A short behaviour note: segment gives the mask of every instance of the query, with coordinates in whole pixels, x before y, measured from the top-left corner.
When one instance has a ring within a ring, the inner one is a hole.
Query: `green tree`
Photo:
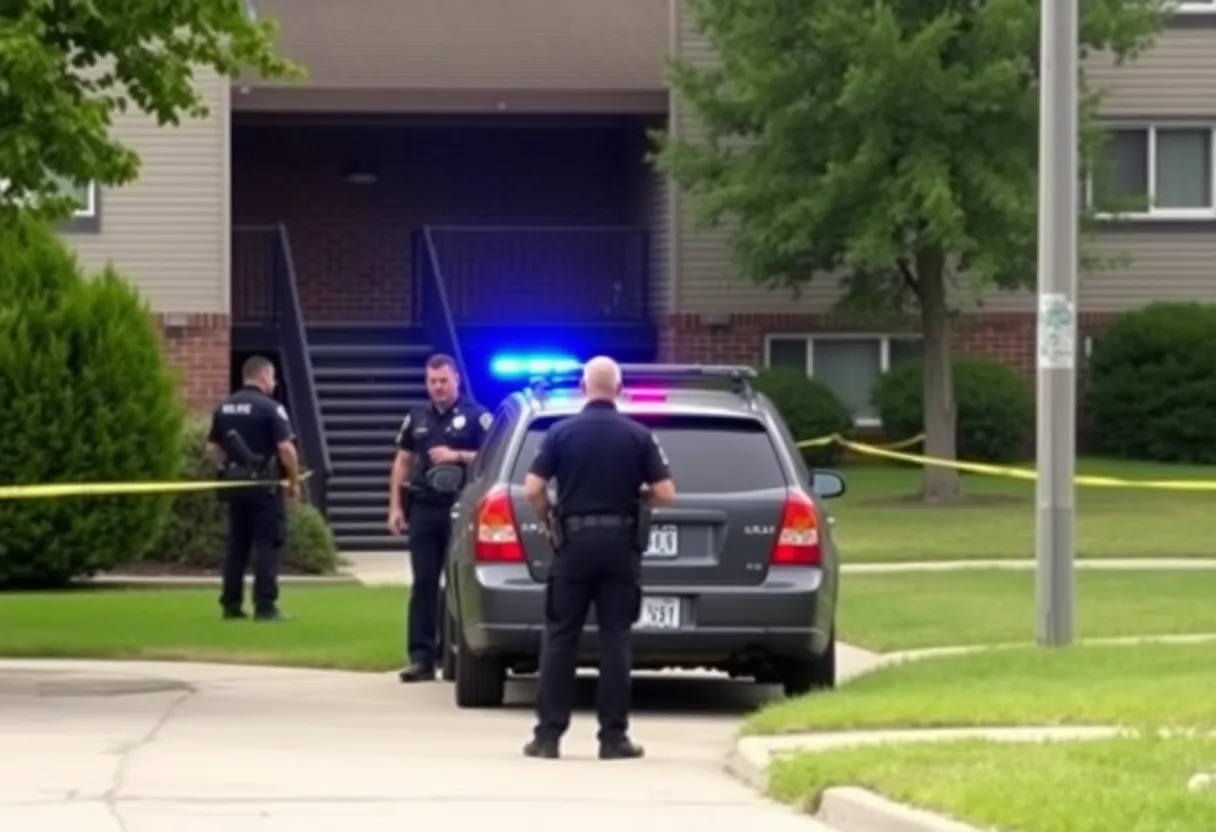
[[[139,156],[110,136],[112,117],[135,104],[162,125],[179,123],[182,117],[200,117],[208,113],[193,81],[198,69],[209,69],[233,79],[249,71],[265,78],[299,76],[302,70],[274,51],[274,24],[256,19],[247,0],[125,0],[119,4],[94,0],[6,0],[0,4],[0,174],[0,212],[34,207],[49,217],[68,217],[75,207],[63,183],[121,185],[138,178]]]
[[[954,459],[956,414],[949,352],[954,304],[990,287],[1022,289],[1034,280],[1037,197],[1039,7],[1034,1],[1002,0],[974,3],[935,0],[685,0],[685,9],[717,54],[715,63],[674,60],[670,79],[681,102],[702,128],[694,134],[658,138],[657,161],[690,196],[700,226],[731,228],[738,273],[772,289],[796,292],[816,275],[842,275],[842,307],[899,316],[916,313],[924,341],[926,454]],[[1109,50],[1122,62],[1148,46],[1164,20],[1162,0],[1088,0],[1083,4],[1082,39],[1085,50]],[[944,468],[925,468],[924,498],[932,503],[959,497],[959,477]],[[1100,138],[1093,119],[1098,93],[1082,87],[1083,159],[1090,159]]]

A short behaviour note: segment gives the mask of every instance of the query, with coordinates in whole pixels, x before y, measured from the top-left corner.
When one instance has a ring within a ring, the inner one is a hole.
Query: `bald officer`
[[[628,722],[632,626],[640,613],[642,552],[637,525],[642,500],[653,506],[669,505],[675,498],[675,488],[657,437],[639,423],[618,412],[615,403],[622,388],[621,368],[609,358],[599,356],[585,364],[581,386],[587,400],[584,410],[550,429],[524,482],[527,499],[555,542],[555,557],[546,589],[545,629],[534,738],[523,748],[526,757],[558,758],[560,741],[570,723],[578,646],[591,604],[595,604],[600,650],[600,668],[597,699],[600,759],[629,759],[643,756],[643,748],[628,739]],[[547,482],[557,479],[558,503],[553,516],[562,528],[552,529]]]

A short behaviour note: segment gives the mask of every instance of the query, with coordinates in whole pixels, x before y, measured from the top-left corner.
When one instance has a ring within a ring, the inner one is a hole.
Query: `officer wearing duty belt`
[[[246,360],[242,368],[243,386],[227,397],[215,408],[207,437],[206,454],[223,479],[262,480],[266,485],[245,486],[221,492],[229,507],[229,523],[220,602],[224,619],[243,619],[244,574],[253,555],[254,580],[253,593],[255,621],[275,621],[284,618],[278,606],[278,579],[285,528],[284,490],[276,484],[280,477],[286,478],[285,495],[295,500],[300,493],[300,474],[293,427],[286,409],[272,397],[276,385],[274,364],[268,359],[257,355]]]
[[[400,673],[402,683],[429,681],[436,678],[439,586],[451,532],[451,509],[466,480],[468,466],[473,462],[493,419],[487,410],[460,395],[460,377],[453,358],[440,354],[430,357],[426,367],[426,385],[431,404],[406,415],[396,438],[396,452],[390,476],[388,526],[393,535],[403,535],[408,520],[410,557],[413,580],[408,613],[408,646],[410,662]]]
[[[555,552],[545,596],[545,626],[534,738],[523,748],[526,757],[558,758],[560,741],[569,726],[575,682],[577,650],[591,603],[595,604],[600,656],[597,698],[599,759],[626,759],[642,757],[643,749],[628,738],[628,722],[632,627],[641,610],[642,521],[649,506],[669,505],[675,498],[675,489],[661,446],[648,429],[617,411],[615,403],[622,387],[621,368],[609,358],[598,357],[585,364],[581,386],[588,401],[581,413],[553,427],[547,434],[525,480],[525,492],[530,505],[545,524]],[[549,506],[547,483],[557,479],[557,507]]]

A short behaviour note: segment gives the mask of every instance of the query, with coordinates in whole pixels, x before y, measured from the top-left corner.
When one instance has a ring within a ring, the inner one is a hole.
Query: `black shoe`
[[[414,662],[399,672],[399,680],[403,683],[427,682],[436,680],[436,672],[434,666],[418,662]]]
[[[260,622],[281,622],[290,620],[290,618],[278,609],[265,611],[257,611],[254,615],[254,620]]]
[[[524,746],[523,751],[524,756],[531,758],[544,759],[558,759],[560,755],[559,745],[557,741],[536,739],[533,739]]]
[[[644,747],[627,739],[619,740],[600,743],[598,757],[602,760],[638,759],[644,757]]]
[[[238,608],[238,609],[223,610],[222,619],[225,620],[247,620],[248,616],[244,611]]]

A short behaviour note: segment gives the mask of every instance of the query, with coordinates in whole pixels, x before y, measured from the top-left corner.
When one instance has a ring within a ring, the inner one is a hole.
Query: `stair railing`
[[[326,512],[328,481],[333,472],[313,375],[304,319],[290,240],[285,226],[280,223],[266,226],[236,226],[233,231],[260,233],[268,237],[270,259],[268,324],[278,348],[279,360],[290,401],[292,422],[298,436],[303,466],[312,472],[305,489],[308,500],[322,513]]]
[[[437,350],[453,357],[464,384],[464,393],[469,399],[476,401],[471,379],[460,346],[455,324],[440,267],[438,252],[431,229],[423,228],[421,235],[424,251],[419,254],[420,271],[422,279],[420,311],[419,318],[429,341]]]

